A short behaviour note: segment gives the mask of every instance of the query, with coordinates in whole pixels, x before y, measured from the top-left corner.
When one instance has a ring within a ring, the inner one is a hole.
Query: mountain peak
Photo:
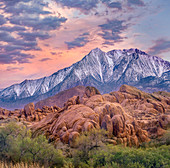
[[[94,54],[96,54],[94,55],[104,52],[99,48],[98,47],[96,48],[91,50],[89,54],[89,55]]]
[[[123,52],[131,53],[129,54],[135,53],[143,55],[147,55],[145,52],[136,48],[131,48],[129,49],[123,49]]]
[[[97,47],[93,49],[90,51],[96,52],[103,51],[99,48]]]
[[[151,56],[140,50],[136,48],[127,49],[121,50],[114,50],[107,52],[102,51],[100,48],[95,48],[87,55],[83,59],[69,67],[60,70],[48,77],[43,78],[35,80],[26,80],[21,83],[7,88],[0,92],[0,106],[4,106],[6,102],[13,102],[15,106],[14,100],[21,100],[28,101],[26,103],[39,101],[40,99],[49,97],[61,91],[77,86],[77,85],[92,86],[96,87],[102,93],[107,93],[118,89],[122,84],[126,84],[134,86],[146,91],[150,91],[163,90],[169,91],[170,86],[169,85],[170,62],[164,60],[155,56]]]
[[[97,47],[97,48],[92,49],[89,53],[89,54],[84,57],[83,60],[85,58],[89,59],[93,59],[99,57],[100,54],[103,53],[104,53],[101,49]]]

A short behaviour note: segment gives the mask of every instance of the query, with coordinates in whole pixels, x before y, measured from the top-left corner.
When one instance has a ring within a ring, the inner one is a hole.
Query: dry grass
[[[45,168],[43,167],[45,166],[41,167],[37,164],[28,164],[30,165],[23,163],[18,163],[14,165],[12,163],[8,163],[1,161],[0,162],[0,168]]]

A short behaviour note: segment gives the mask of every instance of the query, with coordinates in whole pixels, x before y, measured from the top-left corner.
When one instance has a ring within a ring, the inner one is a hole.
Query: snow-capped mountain
[[[67,68],[60,70],[48,77],[41,78],[36,80],[26,80],[19,84],[16,84],[9,87],[0,91],[0,106],[6,107],[7,106],[14,106],[11,104],[15,103],[14,107],[18,107],[31,101],[35,101],[35,102],[48,97],[54,95],[59,92],[73,87],[79,85],[83,85],[85,86],[90,85],[94,86],[99,89],[101,93],[110,92],[119,88],[121,84],[126,84],[138,87],[142,90],[149,91],[154,91],[161,90],[170,91],[170,62],[164,60],[160,58],[155,56],[151,56],[142,51],[135,49],[113,50],[108,52],[104,52],[98,48],[94,49],[80,61]]]

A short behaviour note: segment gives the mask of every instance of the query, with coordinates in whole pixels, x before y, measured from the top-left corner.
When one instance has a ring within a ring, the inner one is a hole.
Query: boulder
[[[113,135],[117,137],[121,137],[122,133],[123,134],[125,130],[125,120],[123,116],[121,115],[115,115],[115,117],[114,115],[112,119],[113,129]]]
[[[111,139],[107,139],[104,141],[110,144],[117,145],[117,142],[115,140]]]
[[[98,95],[100,95],[100,92],[94,87],[88,86],[85,88],[85,92],[84,97],[88,97],[88,98],[97,94]]]
[[[109,94],[105,94],[103,95],[102,95],[105,101],[112,102],[112,103],[117,102],[117,100],[115,96]]]
[[[75,144],[76,142],[76,139],[81,135],[77,132],[74,131],[70,133],[69,136],[69,144],[72,148],[73,147],[77,144]]]
[[[25,105],[24,109],[24,113],[26,117],[32,115],[33,111],[34,112],[35,109],[34,106],[35,108],[34,103],[30,103],[26,105]]]
[[[64,105],[65,110],[66,109],[70,106],[73,105],[80,104],[79,96],[74,96],[68,100]]]
[[[108,136],[111,137],[112,137],[113,133],[113,126],[111,118],[109,115],[105,115],[103,119],[101,124],[101,128],[106,129],[104,130],[108,131]]]
[[[161,115],[158,120],[161,127],[161,128],[166,129],[170,127],[170,115]]]

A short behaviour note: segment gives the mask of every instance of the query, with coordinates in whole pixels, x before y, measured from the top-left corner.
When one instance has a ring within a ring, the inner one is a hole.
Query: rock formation
[[[43,106],[43,108],[41,109],[37,108],[36,110],[34,104],[35,103],[31,103],[27,104],[24,108],[24,109],[19,110],[19,109],[14,110],[16,111],[11,111],[4,109],[0,108],[0,120],[11,119],[15,119],[15,120],[23,122],[23,121],[29,123],[30,125],[34,123],[32,122],[38,122],[40,121],[50,113],[52,113],[56,112],[60,110],[60,108],[56,106],[51,107]]]
[[[126,85],[122,85],[118,91],[112,92],[108,94],[101,95],[97,89],[93,87],[87,87],[84,91],[82,97],[78,96],[74,96],[66,101],[63,108],[60,108],[56,106],[49,107],[45,106],[41,109],[35,109],[33,102],[25,106],[24,110],[13,111],[15,112],[0,109],[0,119],[2,120],[4,116],[9,117],[18,117],[19,121],[23,121],[24,120],[28,122],[33,123],[31,127],[34,136],[44,133],[49,139],[49,141],[61,141],[64,143],[74,144],[75,139],[82,133],[80,132],[88,131],[94,128],[99,129],[104,129],[108,131],[108,138],[106,141],[113,144],[123,144],[129,146],[139,146],[143,142],[148,142],[152,138],[156,138],[163,135],[168,127],[170,126],[170,93],[166,92],[156,92],[151,94],[143,92],[139,90],[134,87]]]
[[[80,102],[79,97],[75,96],[67,101],[63,109],[57,113],[57,118],[55,114],[49,118],[47,117],[40,122],[36,124],[32,127],[35,135],[43,132],[50,137],[51,140],[60,140],[65,143],[69,143],[83,131],[87,131],[94,128],[102,128],[108,131],[108,135],[110,138],[114,136],[114,139],[106,140],[114,144],[121,143],[125,145],[131,146],[133,145],[138,146],[142,142],[149,141],[149,138],[155,138],[162,135],[165,131],[165,129],[169,126],[170,120],[169,121],[170,106],[169,102],[170,100],[169,93],[165,92],[159,92],[151,94],[146,93],[139,90],[133,87],[126,85],[122,85],[118,91],[107,94],[102,95],[92,87],[87,87],[83,97]]]

